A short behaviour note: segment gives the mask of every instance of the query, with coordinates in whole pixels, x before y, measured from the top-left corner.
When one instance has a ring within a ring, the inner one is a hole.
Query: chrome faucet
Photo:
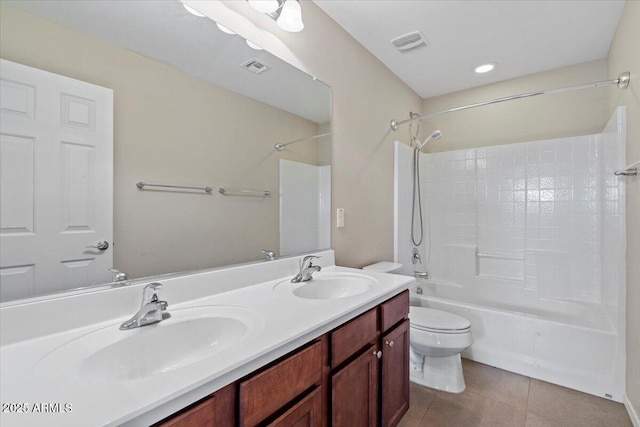
[[[268,261],[272,261],[277,259],[277,255],[274,251],[264,249],[266,250],[261,250],[261,251],[266,257]]]
[[[162,290],[162,285],[159,283],[152,283],[145,286],[143,290],[143,298],[140,309],[138,311],[133,317],[120,325],[120,330],[128,330],[159,322],[170,317],[170,314],[166,310],[169,304],[165,301],[158,300]]]
[[[112,274],[112,282],[115,284],[124,286],[125,285],[129,285],[130,283],[130,279],[128,275],[124,272],[120,271],[119,270],[110,268],[109,270]]]
[[[310,255],[312,256],[305,256],[300,263],[300,270],[298,274],[291,280],[291,283],[298,283],[308,281],[312,279],[312,274],[321,270],[321,266],[316,266],[312,264],[313,259],[319,259],[320,257]]]

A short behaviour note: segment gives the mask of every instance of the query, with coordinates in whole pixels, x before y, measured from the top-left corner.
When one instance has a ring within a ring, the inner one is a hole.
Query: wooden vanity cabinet
[[[381,426],[385,427],[397,425],[409,406],[409,296],[407,290],[343,325],[330,333],[331,353],[331,366],[330,417],[332,426]]]
[[[162,427],[229,427],[234,426],[247,427],[260,426],[283,427],[369,427],[376,426],[391,427],[396,426],[409,407],[409,294],[405,291],[279,359],[156,425]]]

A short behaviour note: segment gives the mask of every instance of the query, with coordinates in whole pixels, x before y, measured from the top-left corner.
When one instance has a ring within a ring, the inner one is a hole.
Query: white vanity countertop
[[[208,358],[181,368],[136,380],[108,382],[78,378],[78,364],[66,360],[55,366],[43,365],[42,360],[55,349],[73,340],[105,327],[117,328],[127,318],[121,318],[1,346],[0,360],[2,375],[0,393],[3,407],[0,420],[3,427],[49,425],[80,426],[149,425],[202,398],[334,328],[404,290],[415,280],[411,277],[378,273],[340,267],[324,267],[321,273],[349,273],[367,276],[377,279],[369,291],[348,298],[321,300],[299,298],[276,287],[279,283],[290,280],[290,276],[172,305],[169,299],[169,312],[191,307],[223,305],[228,306],[242,306],[259,314],[259,332],[223,351]],[[34,404],[61,404],[51,413],[34,413]],[[22,404],[26,404],[30,413],[14,413]],[[65,412],[65,404],[71,404],[70,412]],[[10,409],[6,404],[19,404]],[[143,328],[152,328],[157,325],[150,325]],[[133,331],[120,331],[125,334]]]

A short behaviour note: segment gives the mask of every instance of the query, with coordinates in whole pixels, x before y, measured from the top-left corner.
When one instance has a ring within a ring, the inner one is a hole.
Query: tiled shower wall
[[[445,152],[422,155],[421,166],[426,231],[430,233],[430,252],[428,235],[420,249],[423,265],[413,266],[408,262],[410,249],[411,171],[411,148],[400,144],[397,148],[397,225],[396,258],[410,269],[428,269],[434,281],[451,282],[471,287],[475,284],[496,284],[521,289],[542,299],[555,299],[609,305],[609,317],[616,320],[624,288],[624,179],[614,176],[613,172],[625,164],[625,109],[620,107],[601,134]]]

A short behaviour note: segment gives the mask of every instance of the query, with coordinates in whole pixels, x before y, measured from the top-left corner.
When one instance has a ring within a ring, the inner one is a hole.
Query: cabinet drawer
[[[317,387],[316,389],[303,399],[274,421],[267,426],[271,427],[322,427],[322,401],[321,388]]]
[[[404,319],[408,318],[409,308],[409,291],[407,290],[380,305],[381,315],[381,322],[382,332],[386,331],[393,326]]]
[[[320,384],[322,375],[322,342],[316,343],[290,356],[264,371],[240,383],[239,389],[240,421],[240,426],[254,426],[267,418],[315,384]]]
[[[377,309],[374,308],[339,328],[331,333],[331,367],[334,368],[346,360],[359,350],[375,340],[378,332],[377,323]]]

